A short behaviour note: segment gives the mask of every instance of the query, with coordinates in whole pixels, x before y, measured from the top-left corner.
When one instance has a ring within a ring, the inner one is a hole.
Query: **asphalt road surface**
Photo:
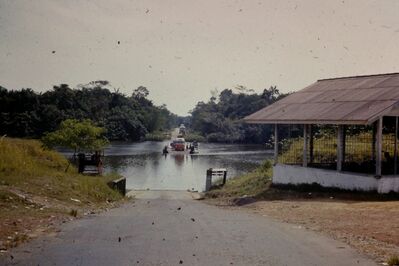
[[[376,265],[372,261],[357,253],[346,245],[297,226],[274,221],[269,218],[239,210],[223,209],[193,200],[188,192],[156,191],[136,192],[138,199],[119,208],[97,215],[72,222],[65,225],[57,236],[40,238],[14,249],[5,259],[0,259],[0,264],[14,265],[296,265],[341,265]]]

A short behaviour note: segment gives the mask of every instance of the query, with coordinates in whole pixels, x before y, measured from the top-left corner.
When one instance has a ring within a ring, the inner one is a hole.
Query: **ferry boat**
[[[172,149],[176,151],[185,151],[186,145],[185,139],[183,138],[177,138],[173,140],[171,144]]]

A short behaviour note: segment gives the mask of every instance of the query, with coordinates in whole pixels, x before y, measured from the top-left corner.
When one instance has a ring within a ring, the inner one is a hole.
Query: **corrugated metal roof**
[[[387,115],[399,106],[399,73],[348,77],[319,80],[313,84],[280,100],[277,102],[254,113],[244,118],[247,123],[284,124],[370,124],[383,115]]]

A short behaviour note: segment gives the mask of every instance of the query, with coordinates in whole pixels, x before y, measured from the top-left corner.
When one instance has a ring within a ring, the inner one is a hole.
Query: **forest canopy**
[[[147,97],[149,92],[146,88],[141,86],[133,91],[131,95],[127,96],[112,88],[108,81],[95,81],[85,85],[81,85],[75,89],[70,88],[68,84],[55,85],[52,90],[42,93],[36,93],[32,89],[10,90],[0,86],[0,134],[12,137],[33,138],[40,138],[47,132],[55,131],[62,121],[69,119],[83,120],[88,119],[93,121],[95,125],[105,128],[105,136],[110,140],[130,140],[135,141],[143,139],[147,133],[172,129],[177,123],[177,117],[168,110],[165,105],[155,106]]]
[[[186,125],[191,136],[200,136],[210,142],[249,143],[263,143],[270,139],[271,133],[270,125],[252,125],[243,123],[242,118],[271,104],[285,96],[274,86],[257,93],[240,85],[233,89],[225,89],[221,92],[213,91],[212,96],[207,102],[199,101],[192,111],[190,116],[180,117],[170,112],[165,105],[156,106],[148,98],[149,92],[146,87],[141,86],[132,91],[131,95],[127,96],[112,87],[108,81],[94,81],[84,85],[80,85],[74,89],[65,84],[55,86],[50,90],[43,93],[36,93],[32,89],[8,90],[0,86],[0,135],[6,135],[11,137],[34,138],[40,138],[49,132],[55,131],[64,120],[73,119],[80,121],[91,120],[94,125],[105,129],[105,137],[109,140],[125,140],[134,141],[143,140],[148,133],[166,132],[182,123]]]
[[[199,102],[191,112],[191,128],[205,137],[209,142],[252,143],[264,143],[271,137],[271,127],[266,125],[258,125],[246,124],[241,120],[246,116],[255,112],[273,103],[287,95],[280,93],[276,86],[272,86],[268,89],[264,89],[262,93],[258,94],[253,91],[242,86],[238,86],[234,90],[230,89],[225,89],[218,94],[214,92],[208,102]]]

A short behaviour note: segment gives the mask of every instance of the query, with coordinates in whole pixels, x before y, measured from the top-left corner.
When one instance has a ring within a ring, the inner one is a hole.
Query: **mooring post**
[[[227,177],[227,170],[225,170],[223,174],[223,181],[222,185],[225,185]]]

